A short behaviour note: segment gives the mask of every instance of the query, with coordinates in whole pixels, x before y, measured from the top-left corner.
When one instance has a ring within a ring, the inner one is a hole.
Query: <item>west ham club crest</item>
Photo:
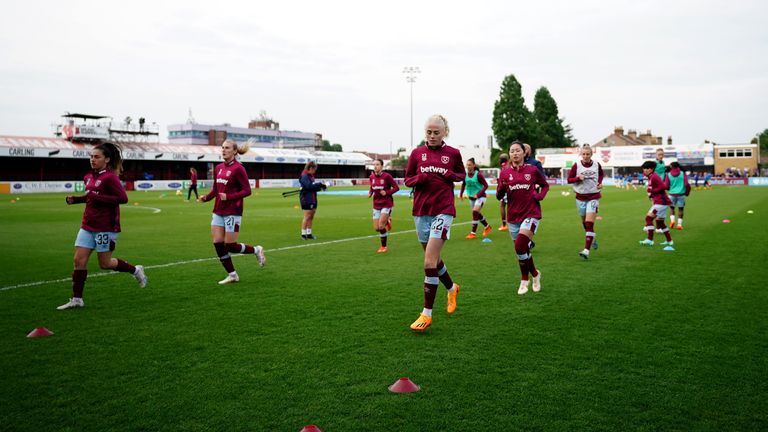
[[[422,153],[422,161],[426,161],[427,159],[427,155],[426,153]]]
[[[441,162],[444,164],[448,164],[450,160],[448,156],[441,156]]]
[[[526,181],[530,181],[531,179],[531,175],[529,174],[525,174],[524,177]]]

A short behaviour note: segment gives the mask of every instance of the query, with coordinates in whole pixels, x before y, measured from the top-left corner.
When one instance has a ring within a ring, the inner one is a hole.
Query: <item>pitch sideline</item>
[[[342,243],[366,239],[379,238],[378,234],[370,235],[319,242],[313,242],[271,249],[265,249],[265,253],[272,253],[295,249]],[[59,283],[71,281],[71,277],[52,280],[39,281],[0,287],[0,291],[4,291],[41,285]],[[190,264],[219,259],[216,257],[209,257],[207,258],[202,258],[148,266],[143,267],[147,270]],[[88,275],[88,278],[103,277],[117,274],[120,272],[108,271]],[[398,235],[402,234],[415,233],[415,229],[395,232],[390,232],[389,235]],[[454,224],[451,226],[457,226],[471,224],[469,221]],[[233,257],[244,256],[240,254],[232,254]]]

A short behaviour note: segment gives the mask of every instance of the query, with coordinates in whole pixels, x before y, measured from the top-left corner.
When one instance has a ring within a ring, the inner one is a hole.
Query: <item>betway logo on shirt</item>
[[[227,179],[217,178],[216,181],[217,183],[221,183],[221,184],[225,185],[229,182],[228,181]]]
[[[437,173],[443,175],[447,174],[448,173],[448,169],[442,167],[438,167],[431,165],[427,166],[421,166],[420,169],[421,173]]]
[[[516,185],[511,185],[507,188],[510,190],[519,190],[523,189],[527,190],[530,189],[531,184],[514,184]]]

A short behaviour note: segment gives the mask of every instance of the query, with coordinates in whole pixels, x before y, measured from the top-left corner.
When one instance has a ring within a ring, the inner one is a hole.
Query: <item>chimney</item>
[[[635,130],[631,130],[631,128],[628,132],[628,136],[633,139],[636,139],[637,137],[637,132]]]
[[[618,126],[614,128],[614,134],[621,136],[623,136],[624,132],[624,130],[622,126]]]
[[[671,136],[668,136],[667,141],[667,145],[672,145],[673,141]]]

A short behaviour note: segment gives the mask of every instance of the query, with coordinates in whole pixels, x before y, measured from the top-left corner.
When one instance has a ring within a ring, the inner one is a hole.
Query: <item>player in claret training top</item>
[[[224,279],[218,282],[221,285],[239,282],[239,277],[231,260],[230,253],[254,254],[262,267],[266,264],[266,258],[262,246],[254,246],[238,242],[245,198],[251,195],[251,189],[246,171],[242,164],[235,158],[239,154],[245,154],[249,149],[249,143],[238,143],[233,140],[227,139],[222,143],[221,154],[224,162],[216,166],[214,170],[215,178],[210,193],[200,198],[201,203],[215,199],[211,225],[211,233],[214,247],[220,261],[228,274]]]
[[[497,190],[497,200],[507,196],[507,219],[510,235],[514,243],[521,273],[521,280],[518,291],[519,296],[528,293],[529,273],[533,278],[533,291],[538,292],[541,288],[540,280],[541,272],[535,267],[530,248],[533,237],[537,230],[542,217],[540,201],[544,199],[549,189],[549,185],[546,179],[535,166],[523,163],[525,151],[522,143],[514,142],[510,147],[509,153],[512,161],[499,175]],[[541,187],[538,193],[536,186]]]
[[[446,119],[440,115],[430,116],[425,125],[426,145],[414,149],[409,157],[405,177],[405,184],[414,190],[413,213],[418,239],[425,251],[424,262],[424,308],[417,320],[411,324],[410,328],[415,331],[422,332],[432,324],[432,310],[439,282],[443,283],[448,290],[447,313],[453,314],[457,306],[456,300],[460,287],[453,282],[440,256],[443,246],[450,236],[450,227],[456,214],[454,200],[454,182],[463,181],[465,174],[461,155],[458,149],[449,146],[442,140],[449,135],[449,129]]]
[[[467,172],[464,181],[462,184],[459,196],[463,201],[463,195],[466,189],[466,194],[469,199],[472,210],[472,230],[465,238],[469,240],[477,238],[476,233],[479,223],[484,226],[483,237],[487,237],[492,228],[486,220],[481,211],[486,201],[486,192],[488,184],[483,175],[477,170],[474,158],[469,158],[466,164]]]
[[[598,249],[594,226],[601,196],[602,183],[603,179],[603,171],[600,163],[592,160],[592,156],[593,152],[590,146],[585,144],[581,150],[581,159],[571,166],[568,176],[567,182],[573,185],[573,189],[575,193],[577,208],[582,221],[582,225],[586,233],[584,249],[579,254],[583,259],[589,259],[590,249]]]
[[[667,186],[658,174],[654,172],[657,165],[655,161],[645,161],[641,167],[645,176],[648,178],[647,187],[648,195],[653,204],[646,215],[644,229],[647,234],[647,238],[639,242],[642,245],[651,246],[655,245],[653,239],[655,230],[653,224],[655,218],[656,228],[660,230],[666,236],[666,241],[661,244],[665,246],[664,250],[670,251],[674,250],[674,246],[669,229],[665,223],[665,219],[668,207],[671,203],[666,193]]]
[[[399,191],[399,187],[393,177],[389,174],[383,171],[383,161],[380,159],[374,159],[374,171],[370,176],[370,185],[368,197],[373,197],[373,227],[379,234],[381,245],[376,253],[384,253],[388,250],[387,245],[388,231],[391,230],[391,216],[394,204],[393,195]]]
[[[80,229],[75,242],[74,269],[72,276],[72,298],[65,304],[57,308],[61,310],[84,307],[83,296],[84,287],[87,276],[87,263],[94,249],[97,253],[100,268],[129,273],[138,281],[140,287],[146,287],[147,279],[142,265],[134,266],[123,260],[112,256],[116,246],[118,235],[121,231],[119,205],[128,202],[128,197],[118,177],[122,170],[122,157],[120,147],[110,142],[105,142],[92,147],[90,158],[91,171],[84,177],[85,187],[85,194],[81,196],[66,196],[67,205],[85,203],[85,208]]]

